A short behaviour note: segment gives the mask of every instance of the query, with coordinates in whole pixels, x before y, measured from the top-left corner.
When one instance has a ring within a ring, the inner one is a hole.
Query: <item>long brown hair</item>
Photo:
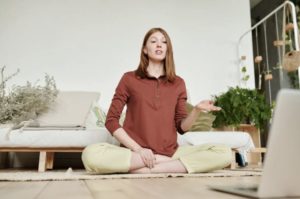
[[[176,77],[175,66],[173,56],[173,51],[171,41],[169,36],[165,30],[161,28],[151,28],[146,34],[144,38],[142,47],[141,49],[140,62],[136,71],[136,75],[142,77],[142,78],[146,77],[147,72],[147,68],[149,64],[149,59],[147,55],[148,54],[145,54],[143,50],[149,38],[153,33],[157,32],[161,32],[164,36],[166,40],[167,46],[166,59],[165,57],[164,64],[164,68],[166,76],[166,79],[171,82],[173,82],[174,81]]]

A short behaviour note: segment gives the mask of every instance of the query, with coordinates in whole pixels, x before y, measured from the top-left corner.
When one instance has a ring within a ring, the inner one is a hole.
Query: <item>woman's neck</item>
[[[149,75],[154,77],[158,78],[163,75],[165,74],[164,68],[164,64],[160,62],[161,63],[157,63],[149,62],[149,64],[147,68],[147,71]]]

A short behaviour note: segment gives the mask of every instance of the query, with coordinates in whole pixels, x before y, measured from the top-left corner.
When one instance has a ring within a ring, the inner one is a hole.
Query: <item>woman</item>
[[[197,104],[188,116],[186,109],[187,95],[184,80],[175,74],[175,70],[171,40],[165,30],[158,28],[153,28],[146,33],[141,50],[140,62],[137,70],[125,73],[121,79],[117,87],[109,109],[105,126],[112,135],[121,143],[121,147],[103,143],[95,144],[89,146],[83,151],[82,158],[86,170],[90,172],[105,173],[122,173],[126,172],[135,173],[162,173],[166,172],[177,173],[190,173],[205,172],[226,167],[231,161],[231,151],[228,147],[209,144],[198,146],[186,146],[178,147],[177,140],[177,131],[182,134],[189,130],[198,115],[200,111],[217,111],[221,109],[213,105],[213,101],[205,100]],[[125,105],[127,106],[126,115],[123,127],[119,124],[120,116]]]

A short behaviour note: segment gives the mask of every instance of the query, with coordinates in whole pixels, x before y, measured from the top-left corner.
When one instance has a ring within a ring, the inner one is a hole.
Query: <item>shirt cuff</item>
[[[107,129],[111,134],[112,136],[114,132],[118,129],[122,127],[118,122],[114,123],[108,123],[105,125]]]
[[[183,131],[181,127],[182,120],[178,123],[177,128],[177,130],[179,134],[183,134],[187,131]]]

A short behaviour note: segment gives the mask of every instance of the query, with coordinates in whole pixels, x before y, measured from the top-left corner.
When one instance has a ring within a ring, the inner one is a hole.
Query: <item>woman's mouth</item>
[[[161,50],[157,50],[154,52],[158,55],[160,55],[164,52]]]

